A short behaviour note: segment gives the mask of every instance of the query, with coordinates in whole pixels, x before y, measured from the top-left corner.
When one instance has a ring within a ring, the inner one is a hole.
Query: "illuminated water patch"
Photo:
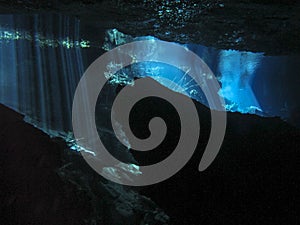
[[[219,50],[200,45],[190,44],[183,45],[201,57],[214,73],[220,82],[221,88],[219,92],[226,100],[226,106],[227,111],[255,114],[262,116],[279,116],[294,123],[292,117],[300,118],[300,104],[298,100],[300,97],[300,89],[299,91],[300,78],[299,74],[300,68],[300,56],[296,55],[288,56],[266,56],[262,53],[256,53],[243,51],[227,50]],[[147,63],[136,67],[134,76],[139,77],[137,74],[145,74],[152,77],[167,87],[173,90],[187,95],[196,100],[208,106],[206,101],[198,87],[194,86],[193,82],[190,82],[185,74],[178,71],[174,71],[169,67],[160,65],[153,63]],[[109,50],[117,45],[143,39],[156,39],[153,37],[139,37],[135,38],[113,29],[107,31],[103,48]],[[160,78],[165,78],[173,80],[171,84]],[[124,73],[121,77],[126,80]],[[178,84],[174,89],[173,83]],[[186,72],[189,68],[183,68]],[[127,73],[132,78],[132,74]],[[113,80],[118,82],[118,79]],[[149,52],[151,50],[149,45]],[[179,77],[183,79],[176,79]]]
[[[227,110],[232,111],[236,111],[244,113],[255,113],[255,110],[262,112],[261,107],[256,97],[252,88],[253,79],[256,74],[256,70],[260,65],[263,54],[257,53],[245,52],[241,52],[229,50],[227,51],[221,51],[219,55],[220,59],[219,68],[220,77],[220,81],[222,85],[222,89],[220,90],[220,94],[226,99],[228,103],[226,106]]]
[[[73,39],[69,37],[68,36],[57,39],[55,39],[49,35],[45,36],[43,34],[39,33],[40,31],[38,30],[31,32],[26,31],[19,28],[11,29],[11,26],[14,26],[14,16],[7,15],[3,16],[0,15],[0,21],[4,24],[3,20],[8,21],[5,26],[0,26],[0,43],[9,44],[10,42],[21,41],[29,41],[40,46],[41,47],[53,47],[55,48],[60,47],[64,47],[68,49],[71,48],[89,48],[91,43],[87,40],[80,39]],[[65,24],[70,19],[65,17]],[[38,16],[37,19],[38,21]]]
[[[90,41],[81,38],[81,29],[79,20],[60,15],[51,15],[0,15],[0,102],[28,116],[27,118],[44,130],[48,130],[66,132],[71,130],[71,109],[74,92],[77,85],[86,68],[98,57],[102,54],[100,46],[93,46]],[[245,113],[253,113],[261,115],[280,116],[288,119],[292,113],[294,116],[300,106],[299,102],[300,94],[299,90],[300,80],[298,74],[300,70],[299,56],[281,56],[275,57],[265,56],[261,53],[242,52],[227,50],[218,50],[199,45],[188,44],[184,46],[199,55],[210,68],[218,79],[222,88],[219,92],[225,98],[227,110]],[[116,85],[134,85],[134,78],[150,76],[165,86],[177,92],[183,93],[200,102],[207,105],[207,101],[201,90],[187,75],[188,68],[177,69],[172,66],[151,62],[136,64],[111,76],[109,82],[112,88],[103,93],[110,102],[116,94]],[[118,45],[141,39],[156,39],[152,37],[140,37],[136,38],[122,33],[115,29],[107,30],[103,49],[107,51]],[[153,51],[149,45],[149,52]],[[110,66],[119,66],[112,63]],[[166,79],[172,81],[167,83]]]
[[[82,55],[82,49],[88,47],[89,42],[85,41],[80,38],[80,24],[78,20],[60,15],[1,15],[0,40],[0,103],[4,104],[26,115],[28,120],[35,121],[38,127],[44,130],[69,131],[71,127],[70,115],[73,96],[76,86],[84,71]]]

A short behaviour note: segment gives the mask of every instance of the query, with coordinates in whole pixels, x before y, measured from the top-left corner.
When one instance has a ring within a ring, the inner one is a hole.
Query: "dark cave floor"
[[[139,195],[133,189],[107,182],[89,168],[80,156],[63,157],[64,142],[52,140],[45,134],[22,121],[22,116],[3,106],[0,107],[1,129],[0,137],[1,169],[1,211],[5,213],[6,224],[22,224],[27,221],[36,221],[36,224],[80,224],[86,218],[102,223],[114,225],[123,224],[154,224],[233,224],[251,225],[256,224],[284,224],[297,225],[300,220],[297,210],[299,206],[299,161],[300,131],[277,118],[264,118],[254,115],[248,115],[237,113],[228,113],[228,119],[226,135],[218,156],[209,168],[201,173],[197,169],[210,133],[210,114],[208,109],[199,103],[195,102],[200,117],[201,133],[197,148],[192,158],[182,170],[169,179],[155,185],[139,188]],[[168,135],[166,141],[156,149],[148,153],[137,154],[133,152],[134,157],[144,165],[168,156],[171,152],[170,146],[176,145],[179,127],[176,113],[167,107],[160,107],[158,110],[162,118],[167,118]],[[150,98],[141,105],[143,113],[135,114],[136,119],[132,125],[132,129],[141,135],[145,135],[147,121],[141,122],[143,118],[150,118],[157,114],[156,101]],[[62,166],[72,163],[68,170],[59,170]],[[58,174],[65,174],[62,179]]]

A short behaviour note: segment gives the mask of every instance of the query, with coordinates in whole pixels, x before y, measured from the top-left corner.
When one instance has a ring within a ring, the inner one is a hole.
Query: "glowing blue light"
[[[0,103],[4,104],[30,117],[27,121],[33,123],[41,129],[50,133],[57,131],[66,131],[70,130],[71,119],[69,114],[76,85],[84,71],[81,49],[89,43],[79,38],[79,21],[63,16],[58,16],[36,15],[32,16],[18,15],[0,15],[1,24],[5,24],[5,27],[0,27]],[[42,32],[42,27],[47,27],[47,32]],[[32,31],[29,33],[25,28]],[[58,35],[53,36],[54,32]]]
[[[261,111],[261,107],[258,102],[256,97],[253,92],[251,85],[254,77],[256,69],[259,65],[261,61],[263,55],[258,53],[242,52],[229,50],[225,51],[221,51],[220,54],[219,63],[220,81],[222,85],[222,89],[220,90],[220,94],[228,101],[227,109],[231,111],[238,111],[244,113],[252,113],[254,108]]]
[[[0,102],[40,122],[39,127],[45,130],[70,130],[71,118],[70,114],[74,91],[79,80],[88,64],[101,55],[98,48],[87,48],[83,53],[82,48],[89,47],[89,41],[81,40],[79,21],[63,16],[45,16],[37,15],[29,17],[20,15],[0,15],[0,22],[5,25],[0,27]],[[215,74],[222,88],[219,92],[226,100],[226,107],[228,111],[236,111],[244,113],[267,114],[287,117],[293,108],[299,107],[299,79],[297,75],[300,70],[299,57],[284,56],[276,57],[265,56],[260,53],[243,52],[228,50],[218,50],[199,45],[186,44],[185,47],[199,55]],[[114,75],[108,74],[111,82],[124,85],[133,85],[133,77],[141,77],[150,76],[165,86],[175,91],[185,94],[198,101],[208,106],[207,101],[201,90],[186,74],[189,68],[178,69],[171,66],[153,62],[145,62],[134,65],[130,68]],[[107,31],[103,48],[108,51],[118,45],[137,40],[153,40],[157,38],[151,36],[135,38],[113,29]],[[40,31],[47,25],[47,31]],[[104,93],[110,98],[112,93]],[[93,59],[87,63],[88,57]],[[149,45],[150,54],[153,50]]]

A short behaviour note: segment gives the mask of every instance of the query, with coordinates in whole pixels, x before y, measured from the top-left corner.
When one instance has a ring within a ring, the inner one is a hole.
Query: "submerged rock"
[[[168,224],[169,217],[151,200],[139,194],[136,190],[109,182],[103,179],[87,165],[78,152],[70,151],[63,139],[58,138],[52,139],[46,134],[23,121],[23,116],[5,107],[0,104],[0,143],[0,177],[1,181],[0,190],[1,224],[9,224],[16,225],[20,224],[67,225],[100,224],[121,225]]]
[[[291,126],[277,117],[271,118],[265,118],[254,115],[235,113],[228,113],[227,128],[223,144],[217,157],[208,169],[202,172],[198,172],[198,167],[207,143],[210,132],[210,110],[194,100],[198,112],[201,125],[200,137],[197,148],[192,158],[182,170],[166,181],[144,188],[142,193],[148,196],[163,208],[170,217],[170,224],[174,225],[191,224],[239,224],[243,225],[264,224],[291,224],[295,225],[300,222],[298,214],[299,202],[298,194],[300,189],[299,159],[300,133],[299,129]],[[160,105],[159,110],[159,117],[163,118],[168,128],[166,137],[162,144],[150,152],[145,153],[133,152],[136,159],[142,164],[150,164],[163,159],[169,155],[177,144],[180,134],[180,121],[176,111],[153,98],[148,98],[139,103],[139,107],[133,109],[132,116],[136,118],[132,125],[133,131],[145,137],[149,131],[145,128],[151,118],[158,116],[156,105]]]

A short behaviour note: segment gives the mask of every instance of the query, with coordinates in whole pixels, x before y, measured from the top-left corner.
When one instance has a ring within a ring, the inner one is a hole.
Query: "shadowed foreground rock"
[[[0,110],[1,172],[1,222],[5,224],[116,224],[153,224],[204,224],[208,225],[223,224],[229,225],[280,224],[299,225],[300,219],[296,210],[299,206],[299,162],[300,134],[298,130],[277,118],[264,118],[253,115],[242,115],[238,113],[229,113],[227,131],[221,150],[213,164],[205,171],[200,173],[197,169],[209,136],[210,126],[210,110],[195,101],[201,121],[201,134],[196,152],[188,164],[177,174],[168,180],[142,189],[142,193],[154,201],[140,195],[130,188],[102,180],[100,176],[92,171],[79,155],[68,150],[61,151],[67,147],[62,140],[49,138],[46,134],[23,122],[22,116],[2,106]],[[180,127],[178,115],[171,106],[158,99],[147,98],[136,105],[131,114],[132,131],[141,138],[149,136],[148,123],[153,116],[160,116],[165,120],[168,130],[166,138],[158,148],[146,153],[134,153],[135,158],[142,164],[154,163],[168,156],[176,146],[180,132]],[[165,213],[156,207],[157,203],[170,217],[170,223]]]
[[[171,217],[170,224],[187,225],[197,224],[214,225],[218,224],[235,225],[283,224],[296,225],[300,223],[300,219],[298,210],[300,206],[299,192],[300,133],[297,129],[277,118],[264,118],[254,115],[244,115],[237,113],[228,113],[228,119],[227,130],[223,144],[217,157],[210,167],[202,173],[197,170],[209,136],[210,128],[210,114],[208,109],[195,101],[200,116],[201,126],[200,139],[194,156],[181,171],[168,180],[158,184],[147,187],[143,190],[144,194],[154,200]],[[160,100],[148,98],[135,107],[132,113],[132,126],[135,134],[139,134],[141,138],[149,136],[148,124],[150,119],[158,115],[164,119],[168,127],[167,139],[156,149],[148,153],[134,153],[135,158],[144,164],[154,163],[161,160],[170,154],[176,145],[180,134],[180,126],[177,113],[168,105],[164,106]],[[159,108],[155,107],[160,104]]]
[[[0,207],[1,211],[0,224],[13,225],[23,225],[27,224],[38,225],[74,225],[93,224],[126,225],[167,224],[168,216],[153,202],[130,188],[119,185],[104,180],[90,168],[78,153],[70,151],[62,139],[51,139],[46,134],[23,121],[23,116],[1,105],[0,106],[0,186]]]
[[[0,134],[0,138],[1,182],[1,224],[47,224],[51,225],[56,224],[82,224],[82,219],[89,216],[90,206],[87,200],[78,198],[78,192],[74,185],[63,182],[55,171],[62,165],[60,158],[61,153],[58,145],[53,142],[46,134],[23,122],[23,117],[15,112],[1,105],[0,112],[0,125],[1,129]]]

